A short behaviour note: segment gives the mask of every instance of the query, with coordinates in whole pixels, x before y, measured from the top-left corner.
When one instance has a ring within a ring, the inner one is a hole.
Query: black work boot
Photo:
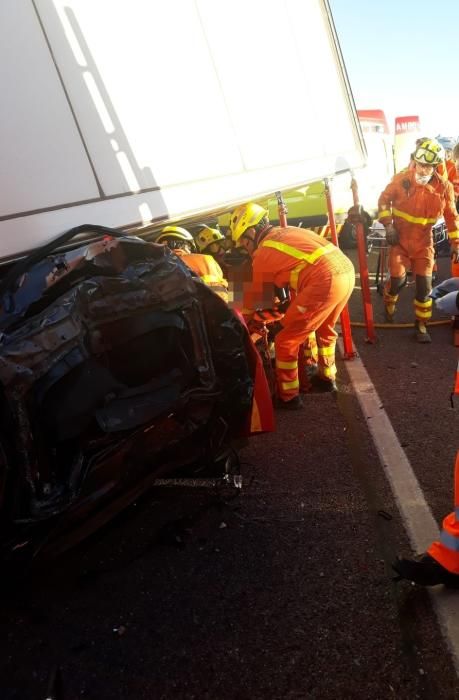
[[[288,410],[299,410],[304,408],[304,403],[302,397],[299,395],[295,395],[292,399],[285,401],[277,397],[274,403],[275,408],[283,409]]]
[[[393,570],[398,574],[399,579],[405,579],[421,586],[429,586],[444,585],[450,588],[459,588],[459,575],[451,573],[433,558],[429,554],[425,553],[413,559],[409,559],[397,558],[392,565]]]
[[[317,375],[309,377],[310,389],[308,393],[333,393],[338,391],[337,383],[333,380],[325,379]]]
[[[304,374],[300,382],[300,394],[308,394],[311,390],[311,378],[317,376],[318,372],[318,365],[307,365],[304,369]]]
[[[311,365],[306,365],[306,373],[308,378],[310,378],[317,375],[318,373],[318,366],[317,364],[313,364]]]
[[[415,337],[417,342],[422,344],[431,343],[431,337],[427,330],[426,324],[421,321],[415,321]]]

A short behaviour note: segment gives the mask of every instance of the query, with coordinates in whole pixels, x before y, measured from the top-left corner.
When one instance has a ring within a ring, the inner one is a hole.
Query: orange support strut
[[[370,288],[365,239],[363,223],[356,223],[356,230],[360,277],[364,314],[365,324],[367,335],[366,341],[374,344],[376,338]],[[352,177],[351,184],[354,206],[359,207],[358,186],[354,177]]]
[[[344,347],[345,359],[353,359],[356,355],[353,344],[352,335],[348,305],[346,305],[340,315],[340,319],[343,342]],[[327,206],[330,231],[332,241],[335,246],[339,247],[338,237],[336,228],[336,224],[330,188],[327,180],[325,180],[325,194]]]

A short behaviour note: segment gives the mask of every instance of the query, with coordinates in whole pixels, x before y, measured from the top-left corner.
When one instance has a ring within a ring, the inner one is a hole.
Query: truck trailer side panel
[[[129,0],[3,0],[0,11],[1,84],[4,107],[0,115],[0,172],[3,194],[0,207],[0,259],[20,255],[73,226],[88,222],[116,227],[132,227],[204,214],[282,189],[288,189],[365,164],[364,145],[326,0]],[[279,99],[271,99],[275,87]]]

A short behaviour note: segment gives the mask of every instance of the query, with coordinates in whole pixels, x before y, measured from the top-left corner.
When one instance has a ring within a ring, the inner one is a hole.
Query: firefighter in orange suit
[[[423,343],[432,341],[426,329],[426,322],[431,316],[432,300],[429,296],[432,284],[432,271],[434,263],[434,253],[432,228],[439,218],[444,217],[448,230],[453,260],[459,261],[459,218],[455,207],[453,187],[449,181],[438,175],[436,168],[445,161],[443,148],[434,140],[429,139],[422,142],[417,148],[414,154],[415,168],[396,174],[379,198],[379,220],[386,228],[386,238],[390,248],[389,256],[390,280],[385,289],[384,298],[387,321],[392,322],[399,293],[406,281],[406,269],[411,263],[411,269],[415,275],[416,291],[414,303],[416,336],[417,341]]]
[[[199,278],[226,302],[228,302],[228,282],[224,277],[221,268],[212,256],[193,252],[196,250],[194,240],[192,236],[186,229],[176,226],[166,226],[161,232],[155,242],[161,244],[166,244]]]
[[[455,195],[456,205],[457,210],[459,211],[459,142],[454,147],[452,153],[452,161],[455,167],[456,172],[455,176],[455,180],[453,182],[454,191]]]
[[[442,167],[443,166],[439,166],[439,174],[449,181],[453,186],[455,201],[457,201],[459,194],[459,176],[457,171],[456,162],[451,159],[446,159],[444,166],[444,173]]]
[[[303,343],[312,333],[316,333],[318,348],[318,373],[310,379],[313,391],[336,391],[335,349],[337,334],[334,329],[335,323],[351,295],[355,282],[354,268],[349,259],[335,246],[309,230],[297,227],[280,228],[270,225],[267,211],[257,204],[249,203],[238,207],[230,216],[231,235],[236,246],[245,248],[253,262],[252,279],[244,291],[242,313],[249,320],[256,308],[272,306],[273,286],[281,288],[289,285],[294,297],[281,323],[282,328],[275,337],[276,371],[278,391],[278,407],[293,409],[303,408],[303,401],[299,394],[298,357]]]

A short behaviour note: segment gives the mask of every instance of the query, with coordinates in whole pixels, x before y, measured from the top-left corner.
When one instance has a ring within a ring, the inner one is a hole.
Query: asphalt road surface
[[[90,698],[105,700],[197,700],[366,699],[459,699],[456,671],[427,592],[403,582],[393,583],[390,564],[397,553],[409,554],[411,549],[401,517],[346,370],[347,362],[339,361],[340,390],[339,397],[308,395],[304,411],[277,415],[277,433],[254,438],[240,454],[244,479],[242,494],[195,488],[155,488],[97,535],[2,596],[0,700],[43,700],[51,677],[56,673],[65,699]],[[449,326],[432,329],[433,343],[422,347],[414,342],[411,330],[379,330],[376,345],[365,344],[365,330],[354,328],[354,342],[437,521],[451,510],[457,416],[449,402],[457,360]],[[413,286],[403,290],[398,321],[412,321]],[[358,289],[351,302],[352,319],[363,320]],[[381,298],[374,293],[375,319],[382,322]],[[440,262],[442,277],[448,276],[446,259]]]

